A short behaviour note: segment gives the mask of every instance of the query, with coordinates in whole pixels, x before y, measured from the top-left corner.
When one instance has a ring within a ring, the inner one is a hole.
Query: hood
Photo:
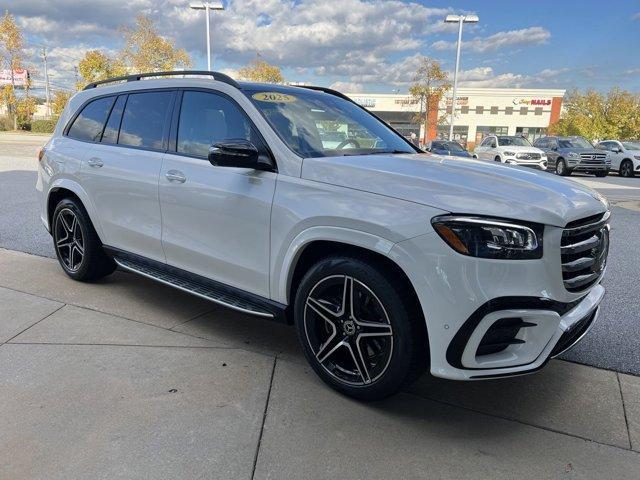
[[[609,207],[606,199],[593,190],[578,183],[546,172],[539,172],[523,167],[428,154],[368,155],[310,158],[304,159],[301,178],[369,192],[423,204],[449,212],[483,215],[521,220],[563,227],[570,221],[603,212]]]
[[[444,155],[448,155],[456,157],[463,157],[467,158],[471,157],[471,153],[470,155],[467,151],[452,151],[441,149],[433,149],[433,153]]]
[[[576,148],[572,147],[570,148],[558,148],[558,151],[565,152],[572,152],[580,154],[584,153],[593,154],[600,154],[607,153],[606,151],[593,148]]]
[[[510,146],[500,146],[501,149],[506,150],[517,152],[521,152],[538,153],[543,154],[545,153],[541,150],[535,147],[531,146],[512,146],[508,145]]]

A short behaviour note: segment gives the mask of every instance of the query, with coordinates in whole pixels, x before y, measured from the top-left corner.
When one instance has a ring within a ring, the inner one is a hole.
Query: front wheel
[[[569,171],[564,160],[563,159],[559,159],[556,164],[556,173],[561,176],[567,176],[571,174],[570,169]]]
[[[99,279],[113,272],[116,267],[115,262],[104,253],[101,243],[88,215],[80,202],[67,197],[59,202],[52,217],[52,233],[56,254],[60,264],[67,275],[75,280],[88,281]]]
[[[391,283],[382,269],[358,257],[337,256],[324,259],[314,265],[303,278],[296,294],[294,311],[297,333],[307,359],[314,370],[329,386],[345,394],[363,400],[378,400],[389,396],[411,383],[426,368],[428,347],[424,320],[407,287],[399,282]]]

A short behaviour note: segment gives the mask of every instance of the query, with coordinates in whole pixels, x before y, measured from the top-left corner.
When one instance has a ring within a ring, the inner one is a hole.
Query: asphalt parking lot
[[[599,320],[582,342],[563,357],[573,361],[626,373],[640,375],[640,297],[635,293],[637,289],[635,280],[640,270],[640,256],[635,249],[640,229],[640,178],[621,178],[614,174],[602,179],[584,175],[574,175],[572,179],[595,188],[609,198],[613,205],[613,211],[611,245],[607,275],[603,283],[608,290]],[[53,258],[54,254],[50,238],[40,223],[34,187],[36,178],[37,150],[47,137],[32,135],[0,134],[0,201],[3,207],[0,211],[0,247]]]
[[[140,277],[120,271],[96,283],[76,283],[64,275],[53,255],[49,237],[40,224],[34,193],[36,150],[42,137],[0,134],[0,335],[0,479],[48,479],[249,478],[253,479],[398,478],[514,479],[609,478],[637,480],[640,467],[640,364],[638,360],[638,299],[632,294],[639,265],[632,245],[639,225],[640,179],[577,179],[592,184],[615,201],[611,257],[606,285],[609,291],[600,320],[586,339],[566,357],[574,361],[555,360],[535,375],[480,382],[451,382],[424,375],[410,389],[385,401],[368,404],[346,398],[326,387],[307,366],[292,328],[242,315]]]

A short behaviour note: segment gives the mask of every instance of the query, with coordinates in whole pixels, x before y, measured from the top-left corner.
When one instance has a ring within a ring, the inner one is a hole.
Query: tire
[[[619,170],[619,175],[623,177],[633,177],[634,175],[633,163],[631,160],[625,159],[621,164]]]
[[[332,256],[319,261],[305,274],[298,287],[294,304],[294,316],[298,337],[308,362],[324,382],[341,393],[365,401],[379,400],[388,397],[411,383],[426,369],[428,360],[428,343],[424,320],[411,291],[403,282],[391,282],[387,271],[358,256]],[[353,293],[344,297],[346,291]],[[356,315],[350,317],[349,310]]]
[[[556,168],[555,166],[556,174],[557,174],[561,176],[567,176],[571,175],[571,171],[567,169],[566,163],[565,163],[564,159],[558,159],[556,163]]]
[[[90,281],[99,279],[112,273],[116,267],[115,262],[105,254],[97,234],[86,211],[80,202],[74,199],[66,198],[58,203],[53,214],[51,231],[53,236],[54,246],[58,260],[65,273],[74,280],[83,281]]]
[[[605,171],[598,171],[594,173],[596,177],[602,178],[608,176],[609,171],[607,170]]]

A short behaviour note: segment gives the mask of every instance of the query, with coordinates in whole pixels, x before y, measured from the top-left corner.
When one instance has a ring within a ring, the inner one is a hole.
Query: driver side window
[[[183,95],[177,133],[177,153],[207,158],[210,146],[217,142],[232,139],[242,139],[250,141],[260,149],[262,145],[246,115],[235,103],[223,96],[213,93],[197,91],[185,91]]]

